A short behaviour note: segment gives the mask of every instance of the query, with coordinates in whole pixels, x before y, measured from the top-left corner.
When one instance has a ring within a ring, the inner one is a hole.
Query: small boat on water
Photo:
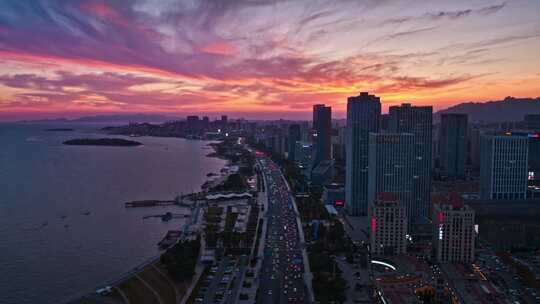
[[[86,215],[86,216],[91,214],[91,212],[90,211],[86,211],[81,214],[85,215]]]

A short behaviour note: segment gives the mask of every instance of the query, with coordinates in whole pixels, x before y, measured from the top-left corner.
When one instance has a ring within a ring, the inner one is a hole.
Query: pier
[[[140,201],[136,201],[126,202],[125,205],[126,208],[145,207],[166,206],[176,205],[178,203],[174,200],[144,200]]]
[[[187,214],[178,214],[174,213],[176,214],[169,214],[171,215],[163,214],[149,215],[143,216],[143,219],[154,218],[170,219],[187,218],[191,217],[191,213]]]

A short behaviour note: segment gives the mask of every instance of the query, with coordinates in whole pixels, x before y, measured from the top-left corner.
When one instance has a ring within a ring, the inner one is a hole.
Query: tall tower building
[[[441,123],[439,131],[439,155],[440,165],[442,173],[452,178],[464,178],[467,159],[467,144],[468,118],[467,114],[441,114]]]
[[[301,129],[299,124],[290,124],[288,130],[288,159],[292,161],[296,161],[295,153],[296,147],[296,143],[301,140]]]
[[[313,105],[313,125],[315,140],[315,155],[314,160],[313,167],[316,167],[320,162],[331,160],[331,144],[332,146],[331,138],[332,134],[331,111],[331,107],[327,106],[323,104]]]
[[[482,199],[507,200],[517,200],[526,198],[528,179],[528,136],[511,135],[509,132],[508,135],[484,135],[481,140],[480,195]]]
[[[470,126],[468,132],[468,141],[470,144],[470,149],[468,157],[472,166],[474,170],[478,170],[480,167],[480,158],[481,142],[481,138],[483,133],[479,128],[474,126]]]
[[[402,205],[395,194],[391,193],[379,193],[376,200],[371,203],[369,210],[371,226],[370,233],[370,248],[371,254],[376,256],[387,255],[397,255],[406,253],[407,235],[407,223],[406,208]]]
[[[434,226],[433,245],[435,250],[436,258],[439,263],[469,263],[474,261],[475,236],[474,225],[474,219],[475,213],[470,207],[464,204],[458,195],[454,195],[446,202],[434,205],[432,218]]]
[[[348,98],[347,109],[346,142],[346,207],[348,212],[353,216],[367,216],[368,210],[368,168],[369,132],[378,132],[380,123],[381,107],[380,98],[374,95],[371,95],[366,92],[363,92],[358,96]]]
[[[414,135],[410,133],[371,133],[369,140],[368,190],[368,202],[375,201],[378,193],[392,193],[407,211],[407,217],[413,216],[414,198],[414,190],[415,140]]]
[[[431,171],[432,157],[432,106],[412,106],[409,104],[403,104],[400,106],[392,106],[389,110],[389,131],[396,133],[405,132],[414,134],[415,138],[415,173],[413,177],[414,189],[414,200],[409,221],[414,224],[415,222],[424,223],[430,214]]]

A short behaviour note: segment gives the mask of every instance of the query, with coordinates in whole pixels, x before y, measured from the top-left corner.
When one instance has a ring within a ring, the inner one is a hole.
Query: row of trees
[[[313,275],[312,284],[316,299],[320,303],[328,303],[335,302],[342,303],[347,299],[345,294],[347,287],[347,282],[343,279],[341,270],[337,264],[334,257],[327,252],[310,252],[309,259],[310,265]]]
[[[342,272],[336,262],[336,255],[344,253],[348,254],[353,250],[351,242],[347,238],[342,223],[337,220],[332,220],[327,225],[319,224],[318,231],[318,240],[312,241],[308,247],[310,267],[313,273],[313,278],[312,283],[315,294],[316,300],[322,303],[343,303],[346,299],[347,281],[342,277]],[[311,229],[311,225],[307,227]]]
[[[236,174],[230,174],[224,182],[218,185],[211,188],[210,190],[214,192],[230,191],[231,192],[241,192],[247,190],[247,184],[244,176],[240,175],[242,174],[234,173]]]
[[[190,281],[195,273],[195,268],[200,249],[200,240],[198,237],[196,240],[179,242],[162,254],[159,261],[164,265],[169,275],[175,280],[179,282],[185,282]]]

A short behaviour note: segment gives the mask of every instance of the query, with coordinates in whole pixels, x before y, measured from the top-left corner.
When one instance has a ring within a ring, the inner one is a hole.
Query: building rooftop
[[[453,192],[454,193],[444,194],[439,194],[435,196],[432,196],[432,202],[433,204],[441,206],[441,208],[446,208],[450,207],[454,210],[460,210],[466,207],[464,199],[462,198],[460,194]]]

